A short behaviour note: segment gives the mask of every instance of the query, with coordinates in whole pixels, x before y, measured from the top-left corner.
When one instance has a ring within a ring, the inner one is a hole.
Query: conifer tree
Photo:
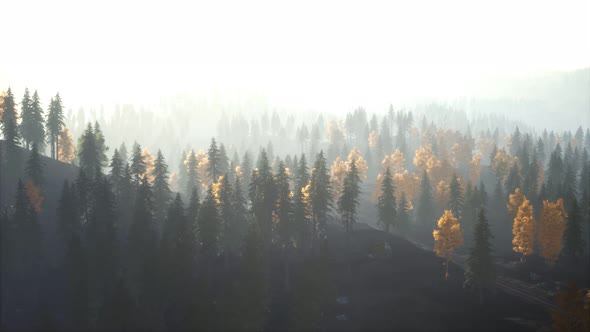
[[[230,174],[229,161],[229,159],[227,155],[227,152],[223,143],[221,143],[219,147],[219,173],[220,175],[227,174],[225,173]],[[230,179],[228,178],[228,180],[232,180]]]
[[[398,227],[398,219],[396,209],[395,190],[393,180],[391,174],[389,166],[384,175],[383,180],[381,184],[381,194],[379,195],[377,207],[378,211],[379,222],[384,228],[388,234],[390,227]]]
[[[453,214],[451,210],[445,210],[438,222],[438,229],[433,230],[433,236],[435,244],[434,249],[436,255],[445,259],[445,265],[446,269],[445,274],[445,280],[447,280],[449,275],[448,272],[448,264],[452,255],[458,247],[463,246],[463,236],[458,219]]]
[[[208,167],[208,173],[213,183],[216,183],[218,178],[221,174],[222,162],[220,152],[218,148],[214,137],[213,139],[212,137],[210,146],[207,154],[209,162]]]
[[[276,198],[274,179],[268,158],[265,150],[263,149],[260,153],[258,160],[256,172],[253,174],[250,186],[250,195],[252,207],[252,211],[256,219],[260,226],[261,235],[264,240],[265,246],[265,250],[269,252],[272,236],[272,219],[274,208],[275,208]]]
[[[106,147],[104,134],[103,134],[97,121],[96,121],[94,125],[94,131],[96,146],[96,151],[101,168],[106,167],[108,164],[108,158],[106,154],[106,153],[109,149],[107,145]],[[59,151],[59,148],[58,150],[55,151]]]
[[[219,242],[219,226],[221,223],[220,217],[212,186],[210,186],[207,192],[207,194],[199,210],[197,221],[197,236],[200,252],[205,259],[205,266],[207,278],[207,285],[210,286],[211,282],[211,268],[212,260],[217,253]]]
[[[43,165],[37,148],[37,144],[33,141],[31,152],[25,168],[25,173],[27,180],[31,181],[36,187],[40,187],[44,184]]]
[[[19,144],[19,135],[17,123],[18,115],[17,116],[16,105],[13,95],[10,88],[9,88],[6,95],[2,99],[2,115],[1,119],[2,131],[6,146],[5,150],[7,171],[4,175],[11,176],[17,176],[20,171],[21,165],[20,150],[16,149]]]
[[[521,186],[520,174],[517,163],[515,161],[510,169],[510,170],[505,182],[505,189],[506,189],[508,193],[513,192],[514,192],[516,188],[520,188]]]
[[[165,217],[169,203],[172,198],[172,193],[170,189],[169,180],[168,166],[161,151],[159,149],[155,160],[152,174],[153,182],[154,210],[154,217],[159,231]]]
[[[565,231],[563,235],[563,250],[566,257],[574,264],[578,262],[578,259],[582,257],[584,253],[584,248],[585,244],[582,236],[583,232],[581,222],[581,215],[577,200],[574,199],[567,214],[568,216]]]
[[[326,159],[325,158],[322,151],[320,151],[314,164],[311,177],[311,197],[312,219],[312,249],[315,253],[316,246],[316,242],[318,238],[318,232],[323,237],[325,224],[327,220],[327,212],[331,209],[333,196],[330,181],[330,177]]]
[[[237,248],[241,248],[242,243],[247,231],[247,203],[242,190],[241,177],[236,176],[232,198],[233,222],[234,232],[236,239],[234,243],[233,243]]]
[[[339,212],[342,218],[348,238],[349,239],[353,229],[353,225],[356,221],[356,216],[358,205],[360,204],[359,200],[360,192],[360,183],[361,181],[358,170],[356,166],[356,162],[353,158],[351,161],[345,176],[342,191],[339,199],[337,203]]]
[[[194,188],[199,188],[198,161],[193,149],[191,150],[187,156],[184,163],[186,172],[185,176],[186,180],[186,187],[185,192],[187,196],[191,193]]]
[[[90,123],[89,123],[86,129],[82,135],[79,140],[78,156],[79,160],[80,169],[83,170],[86,176],[93,178],[99,174],[101,170],[101,162],[98,154],[96,138],[94,131]]]
[[[122,142],[119,148],[119,152],[121,159],[123,162],[123,164],[128,164],[129,162],[129,158],[128,151],[124,142]]]
[[[46,124],[47,128],[47,133],[51,149],[51,158],[57,158],[58,144],[58,137],[64,125],[64,120],[63,107],[60,95],[57,93],[55,97],[51,99],[49,110],[47,116],[47,120]]]
[[[432,187],[426,170],[424,170],[423,173],[420,186],[420,197],[419,197],[416,215],[416,218],[419,224],[426,227],[430,231],[434,225],[435,218],[434,211],[434,199],[432,193]]]
[[[291,238],[293,227],[292,222],[293,208],[290,195],[289,178],[284,162],[280,160],[278,167],[278,171],[275,176],[276,194],[276,219],[278,222],[278,233],[283,251],[289,245]]]
[[[194,187],[191,193],[191,194],[187,208],[186,215],[189,222],[190,223],[194,226],[193,229],[193,234],[195,234],[196,236],[197,220],[198,214],[200,209],[200,205],[199,190],[195,187]]]
[[[106,331],[122,331],[137,330],[141,328],[137,323],[139,317],[136,316],[137,305],[123,276],[119,276],[114,288],[105,294],[105,298],[100,308],[97,325],[98,329]]]
[[[89,322],[88,273],[87,253],[78,233],[73,231],[68,239],[64,262],[65,283],[66,287],[65,296],[67,312],[67,317],[70,317],[71,322],[69,327],[73,330],[84,330],[88,328]]]
[[[146,170],[146,163],[143,155],[142,154],[141,145],[135,142],[132,149],[132,154],[130,168],[136,186],[139,186],[141,177],[145,174]]]
[[[80,231],[80,227],[79,212],[76,198],[78,197],[74,184],[70,185],[68,180],[66,179],[63,186],[57,209],[58,225],[58,230],[62,241],[70,241],[74,235],[78,235]]]
[[[548,171],[547,184],[547,188],[548,194],[550,198],[555,199],[560,196],[560,193],[563,181],[563,176],[565,173],[565,169],[561,154],[561,148],[558,142],[549,159]]]
[[[402,232],[407,232],[408,229],[409,231],[410,225],[410,214],[409,216],[410,210],[409,201],[407,200],[405,192],[402,191],[399,203],[397,207],[397,212],[399,227]]]
[[[23,98],[21,102],[21,112],[20,117],[21,121],[19,129],[22,140],[23,138],[25,148],[29,149],[32,142],[33,131],[32,127],[33,127],[32,103],[29,92],[28,88],[25,88],[25,92]]]
[[[473,244],[466,262],[466,268],[465,273],[466,283],[472,287],[476,288],[479,293],[480,303],[483,303],[483,292],[484,288],[493,286],[495,279],[494,263],[492,255],[492,247],[490,242],[493,237],[490,231],[484,208],[480,208],[479,211],[478,221],[475,226],[473,240]]]
[[[453,214],[456,218],[461,219],[462,218],[464,201],[463,192],[460,183],[459,183],[457,175],[454,173],[449,186],[449,193],[450,191],[448,206],[449,210],[451,210]]]
[[[111,169],[110,174],[110,180],[113,185],[114,192],[116,197],[120,197],[122,184],[123,178],[122,180],[124,169],[124,163],[117,148],[115,149],[109,165]]]
[[[230,257],[236,255],[239,248],[235,246],[239,240],[234,232],[236,231],[235,225],[233,223],[234,219],[232,205],[232,199],[233,191],[226,173],[218,178],[218,183],[214,184],[214,193],[216,197],[222,226],[220,232],[226,270],[229,269]]]

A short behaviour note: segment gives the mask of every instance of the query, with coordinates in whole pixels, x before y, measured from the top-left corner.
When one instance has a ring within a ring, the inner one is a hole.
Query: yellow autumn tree
[[[40,187],[36,185],[29,179],[25,181],[25,191],[28,198],[35,212],[38,214],[41,212],[41,206],[44,200],[44,197],[42,196]]]
[[[394,153],[390,155],[391,163],[391,170],[395,173],[400,173],[404,171],[405,158],[404,157],[403,153],[398,149],[396,149]],[[383,169],[382,169],[384,174],[385,170]],[[383,161],[382,164],[383,166]]]
[[[373,150],[377,149],[379,140],[379,136],[377,132],[376,131],[372,131],[369,135],[368,139],[369,147],[372,151]]]
[[[509,196],[509,200],[507,204],[507,208],[509,213],[510,218],[513,219],[515,218],[518,212],[518,210],[524,201],[527,199],[521,191],[520,188],[516,188],[514,193],[510,194]]]
[[[458,219],[453,214],[450,210],[445,210],[438,222],[438,229],[433,231],[434,243],[434,250],[437,256],[444,258],[446,267],[445,274],[445,280],[448,279],[448,263],[455,250],[463,244],[463,236]]]
[[[334,161],[331,168],[331,175],[330,179],[333,190],[333,196],[336,201],[341,192],[345,175],[346,175],[346,163],[338,157]]]
[[[505,177],[508,173],[511,163],[511,159],[507,152],[506,152],[505,148],[501,148],[503,149],[498,150],[491,164],[492,168],[495,172],[497,177],[503,182]]]
[[[408,173],[407,169],[402,173],[394,173],[393,178],[394,185],[396,189],[395,192],[396,200],[398,203],[401,199],[402,192],[405,193],[409,208],[413,209],[412,201],[413,201],[418,189],[420,181],[418,177],[413,174]]]
[[[355,163],[360,178],[362,179],[366,179],[367,175],[368,166],[366,160],[363,158],[361,153],[359,149],[355,147],[350,152],[348,156],[348,159],[346,163],[346,170],[349,170],[351,164],[354,159]]]
[[[565,224],[565,220],[567,217],[562,199],[558,199],[556,202],[552,203],[547,200],[543,201],[543,208],[538,227],[538,233],[539,255],[544,258],[549,265],[553,266],[557,260],[561,251],[562,240],[566,225]]]
[[[533,208],[529,200],[525,199],[518,209],[517,215],[514,219],[513,228],[513,251],[522,254],[521,261],[524,261],[527,256],[531,255],[534,251],[535,221],[533,215]]]
[[[142,156],[144,161],[145,161],[146,166],[144,176],[147,176],[148,182],[152,183],[154,179],[153,175],[154,165],[154,160],[153,156],[149,151],[147,148],[144,148],[142,152]]]
[[[481,164],[481,155],[479,151],[473,156],[473,157],[470,163],[469,164],[469,178],[471,182],[471,183],[475,184],[479,183],[482,169]]]
[[[201,148],[195,156],[197,163],[197,172],[199,180],[201,183],[201,189],[204,193],[209,186],[213,184],[211,178],[208,174],[208,170],[207,170],[209,162],[207,154]]]
[[[73,139],[73,135],[70,133],[68,128],[64,127],[61,131],[58,137],[58,160],[59,160],[65,163],[71,163],[75,157],[75,151]]]
[[[223,181],[224,175],[221,175],[216,183],[213,183],[212,188],[212,192],[217,204],[220,205],[221,203],[220,197],[220,193],[223,187]]]
[[[419,174],[422,174],[424,170],[428,171],[433,167],[434,167],[437,161],[432,150],[431,144],[426,146],[421,146],[416,150],[415,155],[413,162],[418,169]]]
[[[404,166],[405,160],[402,152],[398,148],[394,153],[390,155],[385,155],[381,163],[381,168],[374,185],[371,197],[373,203],[377,203],[378,197],[381,191],[381,187],[384,175],[388,167],[393,174],[399,173],[403,173],[405,169]]]

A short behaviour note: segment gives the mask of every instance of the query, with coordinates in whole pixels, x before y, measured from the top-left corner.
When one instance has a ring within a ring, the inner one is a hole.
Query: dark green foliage
[[[359,203],[360,189],[360,184],[361,180],[358,171],[355,160],[353,159],[348,167],[343,183],[342,191],[337,203],[339,212],[345,227],[345,229],[349,236],[353,229],[353,225],[356,220],[356,214]]]
[[[133,176],[134,182],[137,187],[139,185],[141,176],[146,173],[146,162],[142,154],[141,145],[135,142],[132,149],[132,153],[130,169]]]
[[[108,164],[108,159],[107,154],[106,154],[109,148],[107,147],[105,143],[105,139],[104,135],[101,130],[99,125],[98,122],[95,122],[94,127],[94,131],[96,146],[96,153],[97,153],[100,166],[102,168],[106,167]]]
[[[209,162],[208,167],[208,171],[209,175],[214,183],[217,182],[218,177],[221,175],[222,164],[221,155],[216,143],[215,138],[212,138],[210,146],[208,152],[208,160]]]
[[[580,210],[576,199],[574,198],[567,213],[568,217],[566,222],[566,226],[563,238],[563,254],[571,261],[569,262],[577,263],[584,253],[584,249],[585,245],[583,237],[582,221]]]
[[[210,258],[216,256],[219,243],[219,226],[221,223],[220,217],[216,201],[211,187],[209,187],[207,194],[199,210],[197,221],[197,237],[201,253],[205,256]]]
[[[83,330],[87,328],[89,323],[88,273],[87,255],[86,250],[77,233],[72,232],[71,236],[67,241],[67,245],[64,260],[64,273],[66,289],[64,295],[66,302],[67,315],[70,317],[69,322],[73,330]]]
[[[449,192],[450,190],[450,195],[448,205],[448,209],[451,210],[454,216],[461,220],[463,212],[463,208],[464,200],[463,191],[459,182],[456,174],[454,173],[450,183]]]
[[[317,234],[323,235],[328,212],[332,208],[333,198],[329,171],[327,166],[327,162],[321,150],[317,157],[312,171],[311,182],[311,199],[312,221],[312,247],[315,252],[316,246]]]
[[[479,212],[478,221],[475,227],[473,238],[473,244],[466,262],[465,276],[467,285],[478,290],[480,297],[480,302],[483,302],[483,292],[484,288],[493,286],[495,281],[494,260],[493,260],[491,243],[490,242],[493,237],[490,231],[484,209],[480,207]]]
[[[95,134],[93,128],[89,122],[87,128],[84,132],[80,138],[78,144],[78,152],[79,164],[80,168],[88,177],[93,178],[99,175],[101,171],[101,167],[102,163],[100,157],[98,153],[98,147]]]
[[[172,198],[172,193],[170,189],[169,181],[168,166],[160,150],[158,150],[156,158],[154,162],[154,167],[152,175],[154,180],[153,181],[154,211],[154,217],[159,230],[161,228],[161,224],[165,217],[167,208],[169,203]]]
[[[434,228],[434,224],[436,221],[434,200],[432,192],[432,187],[426,170],[424,170],[420,186],[420,194],[417,207],[416,218],[417,223],[424,227],[429,232]]]
[[[197,171],[198,162],[195,154],[192,150],[187,157],[185,168],[185,184],[186,186],[185,193],[187,197],[190,194],[194,188],[198,188],[200,184],[199,183],[199,177]]]
[[[27,180],[30,180],[36,186],[40,187],[44,184],[43,165],[40,155],[37,148],[37,143],[33,142],[31,152],[25,168],[25,173]]]
[[[46,125],[47,127],[47,133],[51,149],[51,157],[55,159],[57,156],[59,149],[58,144],[58,140],[59,134],[64,126],[65,125],[64,120],[63,107],[60,95],[57,93],[55,97],[51,99]]]
[[[123,277],[119,277],[116,283],[116,287],[107,293],[100,309],[97,326],[99,330],[106,331],[123,331],[136,330],[141,327],[137,324],[138,318],[136,315],[136,303],[131,294],[127,284]]]
[[[8,88],[7,95],[3,99],[3,110],[1,122],[2,126],[2,131],[4,138],[9,148],[12,148],[19,145],[19,134],[17,125],[17,121],[18,117],[16,109],[16,104],[14,100],[14,97],[10,88]]]
[[[402,232],[403,232],[407,231],[410,227],[410,214],[409,216],[410,207],[406,197],[405,192],[402,192],[401,195],[400,199],[396,212],[397,212],[399,227]]]
[[[396,207],[395,190],[393,180],[391,174],[389,166],[384,175],[382,184],[381,185],[381,192],[378,198],[378,204],[377,204],[379,220],[380,224],[384,227],[386,232],[389,232],[390,227],[394,227],[394,228],[398,226],[398,221]]]
[[[267,155],[264,148],[259,155],[257,169],[252,175],[251,179],[250,190],[251,208],[256,220],[259,224],[261,235],[264,241],[266,250],[270,250],[270,245],[272,237],[272,217],[276,201],[276,189],[272,172]]]
[[[293,232],[292,215],[293,217],[293,205],[290,197],[289,178],[284,163],[281,161],[278,166],[278,171],[275,177],[276,193],[276,212],[278,224],[278,233],[280,240],[281,246],[284,247],[290,246],[291,239]]]
[[[189,201],[189,205],[188,205],[186,214],[188,221],[194,225],[194,234],[196,231],[196,227],[198,214],[200,209],[200,201],[198,188],[194,187],[191,194]]]
[[[565,174],[565,168],[561,154],[561,148],[558,142],[556,146],[550,157],[548,168],[547,185],[548,196],[552,199],[556,199],[560,196],[562,187],[564,172]]]
[[[516,162],[515,161],[510,169],[510,170],[505,182],[505,188],[509,194],[514,192],[516,189],[521,187],[521,179],[520,172],[518,166]]]
[[[58,225],[58,230],[63,241],[68,241],[75,235],[80,235],[80,223],[79,212],[77,204],[77,199],[78,195],[77,190],[74,184],[70,185],[68,180],[65,180],[62,190],[61,196],[59,200],[57,209]]]
[[[111,169],[110,174],[110,180],[113,185],[114,192],[117,197],[120,197],[122,191],[123,181],[123,175],[125,164],[118,150],[115,149],[109,165]]]

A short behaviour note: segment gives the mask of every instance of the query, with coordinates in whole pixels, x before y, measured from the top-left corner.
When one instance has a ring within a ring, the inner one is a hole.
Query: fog
[[[103,106],[106,113],[113,112],[115,104],[157,104],[161,99],[181,94],[226,100],[262,97],[269,107],[332,112],[343,114],[360,105],[373,112],[385,111],[388,105],[410,106],[420,102],[436,100],[447,103],[469,98],[500,98],[537,100],[540,91],[498,88],[560,72],[567,72],[590,66],[590,21],[586,18],[590,8],[589,1],[499,1],[491,2],[457,1],[446,2],[426,1],[372,2],[355,5],[332,1],[322,3],[303,1],[278,4],[272,1],[236,2],[129,2],[83,3],[72,1],[37,2],[16,1],[2,4],[3,53],[0,68],[0,87],[10,86],[20,96],[25,86],[40,91],[42,99],[60,90],[68,108]],[[574,97],[577,108],[576,114],[590,104],[588,89]],[[562,127],[569,128],[577,124],[576,116],[570,116]],[[586,72],[575,84],[588,84],[590,75]],[[548,89],[556,89],[555,84],[546,84]]]

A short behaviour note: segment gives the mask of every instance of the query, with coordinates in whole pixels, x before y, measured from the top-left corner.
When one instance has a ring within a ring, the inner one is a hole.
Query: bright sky
[[[19,1],[1,2],[0,89],[10,85],[21,94],[25,85],[40,92],[46,99],[58,89],[70,104],[106,101],[134,101],[183,90],[207,91],[260,92],[281,103],[307,107],[348,107],[375,102],[385,106],[399,98],[422,96],[448,96],[461,95],[471,80],[490,74],[516,74],[533,71],[564,70],[590,66],[590,1],[517,1],[357,1],[209,1],[205,2],[141,1]]]

